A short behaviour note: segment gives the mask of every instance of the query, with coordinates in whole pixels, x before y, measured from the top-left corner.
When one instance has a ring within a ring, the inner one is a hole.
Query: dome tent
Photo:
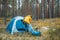
[[[10,33],[11,34],[13,34],[17,32],[25,32],[26,31],[32,34],[33,35],[40,35],[40,32],[38,31],[33,30],[32,26],[33,25],[29,24],[23,22],[24,17],[20,16],[19,16],[12,18],[12,19],[7,26],[6,31]]]

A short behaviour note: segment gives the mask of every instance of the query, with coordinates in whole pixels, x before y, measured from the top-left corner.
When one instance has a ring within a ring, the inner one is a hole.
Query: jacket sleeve
[[[40,32],[33,29],[31,24],[27,25],[29,26],[28,29],[29,32],[33,35],[39,36],[41,33]]]

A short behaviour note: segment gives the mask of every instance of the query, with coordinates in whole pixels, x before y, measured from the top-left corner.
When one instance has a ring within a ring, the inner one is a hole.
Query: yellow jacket
[[[29,25],[31,23],[32,19],[33,18],[29,15],[23,18],[25,19],[23,21],[28,23]]]

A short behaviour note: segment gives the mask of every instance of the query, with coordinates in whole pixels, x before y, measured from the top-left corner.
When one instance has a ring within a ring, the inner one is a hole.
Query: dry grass
[[[29,33],[26,32],[22,33],[16,33],[13,35],[11,35],[5,31],[5,28],[0,28],[0,40],[60,40],[60,18],[55,18],[53,19],[48,19],[35,21],[32,21],[32,25],[34,29],[37,28],[40,32],[41,30],[41,36],[34,36]],[[1,26],[0,25],[0,27],[1,27]]]
[[[41,19],[37,21],[32,21],[33,27],[42,27],[47,26],[45,27],[51,26],[55,27],[60,28],[60,18],[56,18],[52,19],[48,19],[42,20]]]

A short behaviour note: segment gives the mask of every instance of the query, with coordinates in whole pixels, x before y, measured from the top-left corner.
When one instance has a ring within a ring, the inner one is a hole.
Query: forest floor
[[[42,19],[35,21],[37,20],[33,20],[31,23],[34,29],[35,29],[41,32],[41,36],[34,36],[27,32],[21,33],[16,33],[13,35],[10,34],[5,31],[6,26],[8,23],[5,25],[4,26],[3,20],[0,20],[0,40],[60,40],[60,18],[55,18],[51,19],[47,19],[41,20]]]

